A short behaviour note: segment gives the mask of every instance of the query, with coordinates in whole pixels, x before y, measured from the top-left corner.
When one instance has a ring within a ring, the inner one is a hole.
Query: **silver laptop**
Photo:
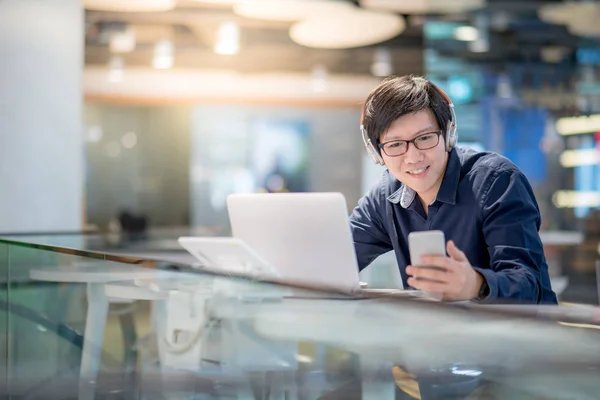
[[[417,295],[416,291],[404,291],[395,289],[373,290],[363,290],[359,281],[359,271],[348,219],[348,210],[345,198],[341,193],[284,193],[280,194],[233,194],[226,199],[233,237],[242,240],[266,261],[277,269],[280,280],[322,288],[328,288],[354,294],[358,292],[377,292],[389,294],[405,294]]]

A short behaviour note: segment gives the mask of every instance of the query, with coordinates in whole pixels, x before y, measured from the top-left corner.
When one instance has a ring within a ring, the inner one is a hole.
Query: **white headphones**
[[[458,140],[456,117],[454,109],[454,105],[450,98],[439,88],[433,83],[429,82],[434,89],[444,98],[450,109],[451,119],[447,124],[445,139],[446,143],[446,151],[450,152],[455,146]],[[375,163],[379,165],[385,165],[384,161],[378,149],[373,144],[369,138],[363,123],[364,119],[364,108],[360,122],[360,128],[363,141],[368,154]]]

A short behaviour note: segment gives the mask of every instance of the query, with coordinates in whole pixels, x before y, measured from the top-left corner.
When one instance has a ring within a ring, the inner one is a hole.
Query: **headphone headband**
[[[363,142],[368,154],[371,158],[375,164],[382,165],[386,165],[380,153],[373,144],[368,136],[367,132],[364,126],[365,107],[363,105],[363,109],[361,114],[360,123],[360,129]]]
[[[453,103],[449,96],[441,89],[436,85],[430,81],[428,81],[431,86],[442,96],[448,105],[451,116],[451,120],[447,122],[446,133],[447,151],[451,151],[452,148],[456,145],[457,139],[457,124],[456,120],[455,108]]]

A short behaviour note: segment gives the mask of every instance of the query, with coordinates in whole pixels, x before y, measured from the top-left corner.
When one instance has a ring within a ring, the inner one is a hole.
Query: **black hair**
[[[369,95],[364,105],[363,125],[371,142],[376,146],[379,142],[379,138],[385,133],[396,119],[405,115],[428,109],[432,111],[445,139],[447,125],[451,118],[451,111],[446,99],[432,83],[423,77],[411,75],[406,75],[399,77],[394,76],[384,79]]]

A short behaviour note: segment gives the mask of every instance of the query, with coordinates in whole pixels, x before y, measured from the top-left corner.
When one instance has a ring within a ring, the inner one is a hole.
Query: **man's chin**
[[[430,184],[428,185],[423,182],[419,182],[416,184],[413,182],[403,182],[405,185],[414,191],[418,194],[422,193],[426,193],[431,189],[433,185]]]
[[[417,187],[414,186],[416,185],[409,184],[411,183],[406,180],[400,180],[401,183],[406,187],[418,193],[421,189]]]
[[[411,178],[407,173],[398,173],[390,171],[395,178],[403,184],[418,193],[422,193],[431,188],[433,184],[420,179]]]

